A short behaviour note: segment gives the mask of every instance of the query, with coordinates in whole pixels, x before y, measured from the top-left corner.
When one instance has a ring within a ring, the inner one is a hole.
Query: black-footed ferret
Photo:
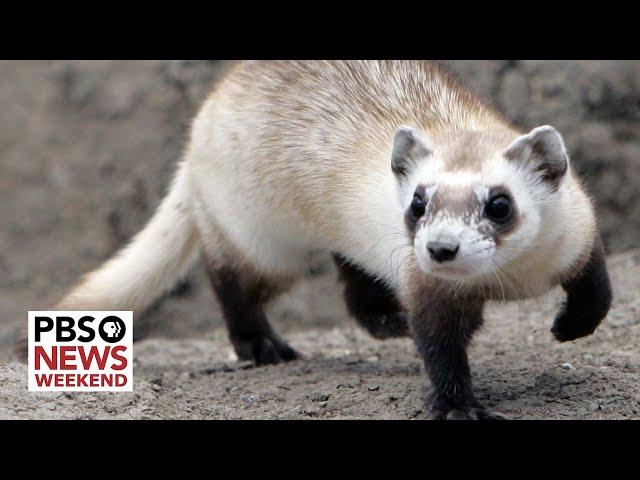
[[[236,64],[204,104],[193,124],[189,145],[170,190],[148,225],[117,255],[82,280],[55,308],[62,310],[134,310],[138,315],[173,284],[202,252],[238,357],[261,364],[293,360],[299,356],[270,326],[262,306],[303,274],[311,251],[332,251],[344,285],[349,312],[377,338],[412,334],[431,383],[426,402],[432,418],[497,419],[500,415],[486,410],[474,397],[466,349],[473,333],[480,326],[486,300],[516,300],[541,294],[560,284],[568,296],[551,329],[560,342],[591,334],[609,311],[611,288],[591,202],[574,173],[561,135],[551,126],[541,126],[523,135],[496,112],[457,84],[439,65],[424,61],[249,61]]]

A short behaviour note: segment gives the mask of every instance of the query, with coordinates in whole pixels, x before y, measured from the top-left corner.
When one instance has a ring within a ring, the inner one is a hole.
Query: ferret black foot
[[[435,419],[444,420],[504,420],[508,418],[507,417],[497,412],[493,412],[483,408],[472,407],[467,409],[450,409],[444,417],[440,411],[439,416],[431,418]]]
[[[274,364],[298,359],[300,355],[275,333],[269,323],[262,306],[276,293],[276,286],[265,279],[228,267],[215,267],[212,262],[207,261],[207,269],[213,289],[220,302],[229,333],[229,337],[240,360],[251,361],[258,365]]]
[[[431,392],[426,394],[426,407],[432,420],[505,420],[507,417],[500,413],[491,411],[482,406],[477,400],[473,399],[463,402],[453,402],[445,398],[439,397]]]
[[[571,341],[585,336],[592,335],[600,323],[601,319],[601,315],[596,315],[584,308],[569,308],[565,307],[558,315],[555,320],[551,331],[556,339],[561,342]]]
[[[557,340],[562,342],[569,341],[592,334],[607,314],[610,308],[612,300],[612,293],[610,281],[606,267],[604,251],[599,235],[595,240],[589,260],[585,265],[579,275],[562,284],[567,293],[567,297],[562,309],[556,318],[551,330]]]
[[[269,336],[260,336],[248,339],[232,339],[233,346],[240,360],[251,361],[258,365],[278,364],[278,363],[291,361],[301,358],[300,354],[281,339],[274,335]]]

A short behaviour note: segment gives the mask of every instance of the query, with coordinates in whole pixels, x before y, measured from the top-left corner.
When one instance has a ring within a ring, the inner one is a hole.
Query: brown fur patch
[[[461,129],[463,130],[450,130],[435,137],[438,145],[437,153],[444,160],[447,171],[458,171],[463,170],[478,171],[486,161],[490,157],[506,148],[516,137],[516,133],[506,129],[472,130]]]
[[[432,200],[433,206],[430,213],[433,216],[441,211],[445,211],[453,216],[462,218],[468,222],[474,217],[478,218],[481,211],[481,206],[471,186],[444,186],[440,185]]]

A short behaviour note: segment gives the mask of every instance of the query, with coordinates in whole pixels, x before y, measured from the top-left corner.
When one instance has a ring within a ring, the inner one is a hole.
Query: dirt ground
[[[7,362],[17,327],[26,321],[26,311],[49,308],[82,274],[100,265],[146,223],[163,196],[174,166],[183,150],[190,120],[227,65],[220,61],[149,61],[0,61],[0,418],[423,418],[420,364],[410,340],[375,341],[359,330],[345,312],[332,263],[322,256],[297,288],[270,307],[273,323],[307,359],[284,366],[253,368],[235,362],[203,269],[198,266],[183,283],[135,321],[136,391],[131,394],[27,394],[25,366]],[[541,301],[493,307],[471,353],[478,396],[487,404],[513,418],[639,418],[640,266],[640,61],[450,61],[467,85],[525,129],[551,123],[564,134],[576,170],[584,176],[597,204],[603,237],[611,258],[617,301],[605,325],[594,336],[569,345],[554,343],[549,330],[559,301],[558,292]]]
[[[134,344],[134,393],[116,393],[27,393],[26,366],[16,363],[0,366],[0,418],[11,419],[423,419],[426,415],[421,402],[422,371],[413,344],[407,339],[376,341],[355,326],[340,307],[334,271],[329,271],[306,283],[274,305],[270,312],[275,324],[306,358],[289,364],[259,367],[235,360],[223,327],[199,339],[147,339]],[[485,328],[477,337],[470,353],[477,395],[487,405],[513,419],[611,419],[640,418],[640,301],[637,294],[640,287],[640,250],[612,257],[609,261],[616,297],[614,306],[605,323],[593,336],[570,344],[559,344],[552,339],[549,328],[560,299],[559,290],[541,299],[518,304],[492,305],[489,309]],[[316,301],[336,308],[322,325],[309,326],[294,321],[311,291],[316,291]]]

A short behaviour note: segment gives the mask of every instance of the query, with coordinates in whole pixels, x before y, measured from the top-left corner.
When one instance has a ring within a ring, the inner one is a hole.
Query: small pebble
[[[237,367],[237,368],[241,370],[245,370],[250,369],[254,367],[254,363],[251,361],[245,361],[241,362],[238,362]],[[231,371],[233,370],[232,368]]]
[[[311,396],[311,401],[316,402],[323,402],[327,401],[330,397],[330,395],[325,393],[317,392]]]
[[[377,385],[373,386],[368,387],[368,390],[371,391],[377,391],[381,388]]]
[[[409,415],[409,419],[413,419],[415,418],[422,413],[422,409],[414,409]]]
[[[597,403],[593,403],[590,405],[590,409],[593,411],[596,411],[601,410],[601,405]]]
[[[247,405],[251,405],[257,401],[258,401],[259,398],[258,395],[252,394],[253,395],[249,395],[242,397],[242,401]]]
[[[575,368],[572,364],[568,363],[563,363],[560,367],[566,370],[575,370]]]

